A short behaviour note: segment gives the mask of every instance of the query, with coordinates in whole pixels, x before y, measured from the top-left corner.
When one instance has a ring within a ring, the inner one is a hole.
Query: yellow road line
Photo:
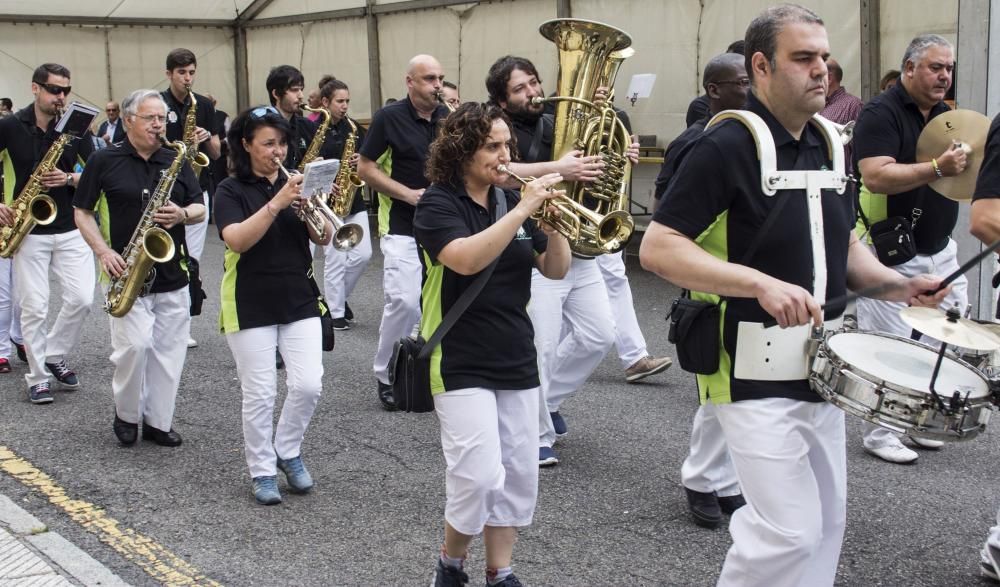
[[[127,559],[140,567],[157,582],[167,585],[190,586],[198,585],[215,586],[221,585],[203,574],[190,564],[153,540],[129,528],[121,528],[118,521],[106,515],[102,509],[88,502],[70,498],[65,491],[48,476],[5,446],[0,445],[0,469],[25,485],[47,496],[51,503],[65,511],[71,518]]]

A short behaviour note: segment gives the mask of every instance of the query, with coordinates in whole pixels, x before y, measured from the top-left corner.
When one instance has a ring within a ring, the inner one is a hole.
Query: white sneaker
[[[195,348],[198,346],[198,342],[194,339],[189,337],[189,338],[187,342],[187,348]]]
[[[1000,577],[997,570],[998,557],[1000,557],[1000,549],[991,545],[987,542],[984,546],[981,552],[981,575],[996,582],[1000,582]]]
[[[885,461],[895,463],[902,464],[911,463],[917,460],[919,455],[911,449],[906,447],[902,443],[897,437],[893,436],[884,445],[874,448],[864,446],[865,451]]]
[[[917,447],[930,450],[938,450],[945,444],[943,441],[923,438],[910,435],[909,438]]]

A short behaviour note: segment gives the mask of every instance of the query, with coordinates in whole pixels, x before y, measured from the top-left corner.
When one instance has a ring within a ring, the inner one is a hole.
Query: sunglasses
[[[53,95],[63,94],[68,96],[71,92],[71,86],[62,87],[54,84],[43,83],[38,85],[45,89],[45,91]]]
[[[260,119],[265,117],[269,114],[280,115],[276,108],[272,106],[267,106],[265,107],[259,107],[252,110],[250,114],[253,119]]]

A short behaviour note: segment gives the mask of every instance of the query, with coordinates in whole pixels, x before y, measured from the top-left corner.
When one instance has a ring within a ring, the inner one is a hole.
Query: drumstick
[[[925,292],[925,295],[934,295],[941,291],[960,276],[980,263],[984,258],[997,249],[1000,245],[1000,240],[995,241],[985,249],[962,265],[958,269],[948,276],[933,290]],[[912,329],[909,337],[913,340],[919,340],[923,334],[916,329]]]

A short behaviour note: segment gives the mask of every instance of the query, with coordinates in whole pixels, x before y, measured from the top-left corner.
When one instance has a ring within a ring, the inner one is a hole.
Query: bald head
[[[703,73],[703,87],[707,90],[708,84],[733,79],[735,72],[745,76],[744,56],[736,53],[726,53],[714,57],[707,63]]]
[[[420,70],[429,68],[432,69],[441,69],[441,65],[437,59],[430,55],[424,54],[414,56],[408,63],[407,70],[407,76],[416,76]]]
[[[743,56],[735,53],[725,53],[712,58],[706,65],[703,75],[703,85],[709,98],[709,109],[713,115],[723,110],[744,108],[749,87],[749,81],[745,67],[745,60]]]
[[[441,64],[433,56],[421,54],[414,57],[409,61],[406,78],[407,92],[410,101],[420,114],[429,119],[433,112],[438,106],[437,93],[441,90],[444,79],[444,74]]]

